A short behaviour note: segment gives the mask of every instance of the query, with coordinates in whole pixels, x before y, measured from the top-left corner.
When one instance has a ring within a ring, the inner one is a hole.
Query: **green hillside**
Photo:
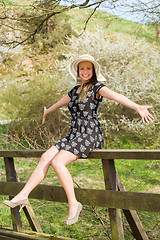
[[[103,30],[110,34],[115,33],[119,34],[123,34],[123,37],[127,37],[135,35],[138,38],[145,38],[146,40],[147,41],[152,43],[155,42],[155,30],[153,26],[149,25],[144,25],[131,21],[129,21],[106,12],[101,10],[97,10],[94,14],[89,21],[87,25],[87,30],[92,31],[94,31],[94,28],[98,28]],[[80,34],[83,30],[85,25],[85,23],[90,15],[93,11],[93,9],[88,9],[90,10],[84,9],[82,10],[76,9],[68,11],[68,15],[72,18],[70,18],[70,21],[74,29],[76,29]]]

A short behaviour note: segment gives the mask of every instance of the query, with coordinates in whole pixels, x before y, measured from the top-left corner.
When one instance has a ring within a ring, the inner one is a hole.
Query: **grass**
[[[34,2],[31,0],[22,0],[24,1],[16,0],[12,1],[14,0],[4,0],[3,3],[4,5],[4,2],[6,6],[22,7],[25,8],[28,4],[28,6]]]

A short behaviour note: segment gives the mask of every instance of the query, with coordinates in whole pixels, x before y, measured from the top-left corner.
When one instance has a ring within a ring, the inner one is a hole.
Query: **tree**
[[[27,43],[35,40],[36,34],[40,32],[45,25],[49,32],[49,20],[54,16],[60,15],[72,9],[77,9],[75,8],[84,9],[93,8],[92,12],[86,21],[85,29],[87,24],[87,23],[95,12],[97,8],[103,7],[107,11],[112,11],[113,14],[117,14],[117,12],[123,14],[137,14],[137,16],[141,16],[141,20],[145,21],[153,16],[158,21],[157,17],[160,13],[160,0],[144,0],[146,1],[138,0],[134,0],[126,3],[126,1],[122,0],[85,0],[82,2],[78,0],[71,1],[69,0],[63,0],[64,5],[62,5],[60,0],[43,0],[33,1],[32,4],[26,5],[18,5],[14,2],[10,2],[13,4],[9,4],[4,0],[0,0],[0,10],[1,34],[4,29],[2,36],[0,40],[1,45],[9,45],[12,47],[16,47],[17,45]],[[14,37],[13,34],[13,29],[14,31]]]
[[[55,16],[64,14],[63,13],[75,8],[86,8],[91,6],[95,6],[95,10],[104,0],[90,4],[89,5],[90,0],[86,0],[84,3],[78,4],[71,4],[68,6],[62,6],[59,1],[54,0],[36,1],[31,4],[26,6],[22,5],[8,5],[5,1],[1,0],[0,9],[1,30],[2,36],[0,41],[2,45],[8,45],[12,47],[15,47],[20,44],[29,43],[34,41],[36,34],[40,32],[45,24],[48,32],[49,30],[49,20]]]

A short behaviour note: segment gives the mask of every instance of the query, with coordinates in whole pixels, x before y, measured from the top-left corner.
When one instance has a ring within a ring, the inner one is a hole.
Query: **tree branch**
[[[87,25],[89,21],[96,11],[98,7],[99,9],[99,7],[101,3],[98,3],[100,4],[96,6],[93,11],[88,18],[85,23],[84,29],[83,30],[79,36],[81,36],[85,31],[87,27]]]
[[[5,44],[16,44],[12,47],[14,48],[18,46],[19,45],[23,44],[29,40],[30,39],[34,37],[41,29],[44,23],[48,21],[50,18],[54,16],[70,10],[76,8],[84,8],[84,7],[86,8],[97,5],[94,10],[90,17],[89,18],[86,23],[86,27],[89,20],[96,10],[100,5],[103,2],[107,0],[102,0],[91,4],[87,6],[87,5],[90,1],[91,0],[86,0],[84,3],[80,4],[76,5],[78,4],[73,4],[58,11],[51,11],[51,13],[46,16],[35,29],[32,33],[21,41],[17,42],[19,41],[13,41]]]

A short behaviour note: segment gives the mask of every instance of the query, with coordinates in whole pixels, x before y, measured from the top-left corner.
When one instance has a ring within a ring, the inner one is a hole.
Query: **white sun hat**
[[[87,54],[83,54],[85,55],[82,55],[78,58],[70,63],[69,66],[69,72],[76,82],[78,80],[77,71],[77,67],[79,63],[84,61],[88,61],[92,63],[93,63],[95,69],[96,77],[97,75],[97,80],[103,82],[101,81],[106,81],[106,80],[102,75],[100,72],[101,67],[100,66],[98,62],[96,62],[92,56]]]

